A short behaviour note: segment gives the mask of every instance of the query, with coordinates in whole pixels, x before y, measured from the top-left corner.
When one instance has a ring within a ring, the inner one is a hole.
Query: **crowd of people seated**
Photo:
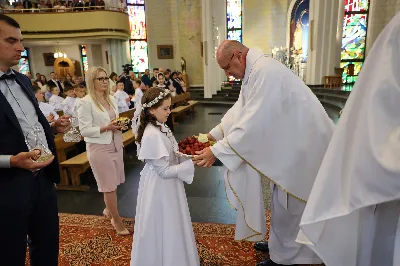
[[[127,72],[123,72],[120,76],[113,71],[108,78],[109,84],[110,94],[114,96],[120,113],[133,108],[140,103],[144,91],[151,87],[156,87],[170,90],[173,96],[185,93],[187,89],[181,72],[175,71],[172,72],[170,69],[154,68],[152,77],[148,68],[143,73]],[[86,84],[82,76],[73,76],[69,73],[59,79],[55,72],[51,72],[48,77],[38,72],[34,79],[30,73],[25,74],[30,78],[38,101],[41,109],[50,123],[54,122],[58,117],[57,112],[62,111],[65,115],[76,116],[76,110],[77,99],[83,98],[86,94]]]
[[[62,1],[38,0],[34,1],[30,0],[19,1],[7,2],[7,5],[0,5],[0,10],[10,12],[56,12],[79,11],[97,10],[101,10],[108,9],[106,10],[125,11],[126,9],[126,4],[125,0],[72,0]]]

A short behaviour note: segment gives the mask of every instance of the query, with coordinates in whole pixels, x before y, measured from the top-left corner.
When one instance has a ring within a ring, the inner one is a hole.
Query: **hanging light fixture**
[[[58,44],[57,42],[57,46],[55,50],[54,57],[54,58],[58,59],[56,58],[67,58],[67,54],[63,51],[62,51],[58,45]]]

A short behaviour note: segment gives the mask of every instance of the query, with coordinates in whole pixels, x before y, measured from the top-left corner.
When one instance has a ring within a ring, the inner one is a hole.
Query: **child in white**
[[[124,91],[124,84],[122,81],[118,81],[116,87],[117,85],[117,90],[114,94],[114,98],[116,99],[119,113],[125,112],[125,111],[129,110],[129,107],[131,99],[129,95]]]
[[[137,128],[140,123],[140,116],[142,108],[141,101],[143,96],[143,92],[141,88],[141,84],[142,84],[141,80],[137,79],[133,82],[133,86],[135,89],[134,102],[134,106],[135,110],[134,115],[132,121],[132,130],[135,136],[137,135]]]
[[[192,184],[194,173],[194,165],[191,160],[183,157],[177,157],[176,153],[178,146],[173,134],[165,124],[170,113],[171,97],[168,90],[164,91],[157,88],[151,88],[144,93],[141,117],[142,122],[138,129],[137,141],[140,145],[139,150],[139,159],[147,162],[141,173],[138,195],[130,266],[200,266],[188,205],[183,182]]]
[[[75,101],[72,107],[72,116],[76,118],[78,117],[77,111],[77,107],[80,100],[82,98],[86,96],[86,88],[82,85],[78,84],[74,86],[74,92],[76,96]]]
[[[40,87],[36,86],[35,88],[34,86],[35,96],[39,104],[39,107],[42,112],[46,118],[49,123],[52,123],[56,121],[59,117],[59,115],[54,111],[54,107],[53,106],[49,104],[44,102],[44,93],[42,92]]]
[[[50,93],[51,91],[52,95],[49,100],[49,104],[53,106],[54,107],[56,111],[63,110],[63,105],[62,103],[64,100],[65,99],[59,96],[60,90],[59,91],[58,87],[55,86],[50,88]]]
[[[72,87],[67,87],[67,85],[64,89],[64,93],[68,96],[62,102],[64,114],[67,115],[72,116],[73,114],[73,107],[76,100],[76,96]]]
[[[141,87],[142,83],[141,80],[137,79],[133,82],[133,86],[135,90],[134,101],[134,107],[140,114],[141,108],[141,101],[143,96],[143,92]]]

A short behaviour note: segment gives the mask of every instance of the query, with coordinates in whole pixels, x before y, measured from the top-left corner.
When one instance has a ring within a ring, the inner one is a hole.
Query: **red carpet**
[[[132,236],[117,236],[109,221],[100,216],[96,216],[69,214],[59,214],[60,218],[60,245],[59,266],[121,266],[129,265],[131,252]],[[207,223],[193,223],[193,228],[195,233],[198,250],[202,266],[254,266],[256,262],[266,259],[266,254],[256,253],[253,247],[253,243],[244,241],[234,241],[234,225],[217,224]],[[129,231],[133,232],[133,219],[123,219]],[[27,261],[26,265],[30,265]]]

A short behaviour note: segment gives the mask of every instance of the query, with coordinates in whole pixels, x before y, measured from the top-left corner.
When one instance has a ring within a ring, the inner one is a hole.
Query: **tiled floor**
[[[194,182],[190,185],[185,184],[186,193],[188,201],[191,217],[193,222],[203,222],[226,223],[233,224],[235,221],[236,212],[232,209],[226,199],[222,166],[214,166],[210,168],[196,168]],[[87,214],[101,215],[104,208],[103,195],[97,191],[96,183],[90,171],[82,177],[82,182],[90,185],[91,189],[87,192],[58,191],[59,211],[64,213]],[[143,163],[135,159],[136,147],[132,144],[126,148],[125,161],[126,182],[118,187],[117,191],[118,195],[118,205],[121,216],[126,217],[134,217],[135,213],[139,180],[139,174],[143,167]],[[223,115],[230,108],[225,106],[204,106],[200,105],[196,107],[196,113],[189,117],[182,119],[176,130],[175,135],[178,141],[189,135],[208,132],[214,126],[218,124]],[[337,115],[334,111],[326,110],[333,120],[337,120]]]
[[[223,177],[223,167],[219,166],[214,166],[210,168],[196,168],[194,182],[190,185],[185,184],[186,193],[193,223],[194,222],[235,223],[235,212],[229,205],[226,199]],[[103,195],[97,191],[96,183],[90,171],[82,177],[82,182],[91,185],[90,191],[86,192],[58,191],[59,209],[60,212],[81,214],[90,214],[101,215],[104,208]],[[135,158],[136,148],[133,144],[126,148],[125,163],[126,182],[119,187],[117,191],[118,195],[118,205],[121,216],[128,217],[134,217],[135,213],[139,180],[139,174],[142,169],[144,164]],[[189,117],[182,119],[175,132],[175,136],[178,141],[190,135],[207,132],[214,126],[218,124],[223,115],[230,108],[225,106],[220,107],[200,105],[196,107],[196,113]]]

